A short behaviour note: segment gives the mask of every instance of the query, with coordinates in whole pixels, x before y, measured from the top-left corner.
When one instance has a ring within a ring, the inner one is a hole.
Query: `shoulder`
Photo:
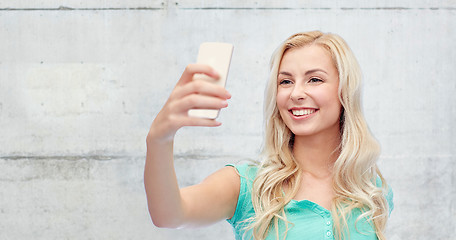
[[[237,184],[239,184],[239,199],[237,200],[241,200],[243,196],[244,197],[251,194],[251,192],[252,186],[257,174],[258,168],[256,165],[249,163],[243,163],[245,164],[234,165],[230,164],[225,168],[232,168],[236,174],[237,176]]]
[[[241,178],[241,181],[243,177],[245,180],[252,181],[255,179],[258,170],[258,166],[252,163],[245,163],[236,165],[232,164],[229,164],[225,166],[230,167],[234,168],[234,169]]]

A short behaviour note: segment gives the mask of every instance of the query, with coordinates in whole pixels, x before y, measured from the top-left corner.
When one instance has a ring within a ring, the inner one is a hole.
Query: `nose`
[[[307,94],[306,90],[304,86],[301,86],[304,84],[296,84],[293,88],[293,89],[290,95],[290,99],[294,101],[300,101],[304,100],[307,96]]]

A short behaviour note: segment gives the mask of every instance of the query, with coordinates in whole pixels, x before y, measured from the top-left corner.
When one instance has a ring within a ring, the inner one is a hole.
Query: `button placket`
[[[325,219],[326,229],[327,229],[326,234],[326,238],[329,239],[333,239],[332,236],[333,238],[332,219],[330,215],[329,214],[323,219]]]
[[[326,235],[329,239],[332,235],[332,233],[329,229],[326,233]]]

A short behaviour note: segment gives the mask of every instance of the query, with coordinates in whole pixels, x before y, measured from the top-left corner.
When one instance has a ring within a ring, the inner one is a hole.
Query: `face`
[[[339,118],[341,111],[341,105],[338,96],[338,86],[339,82],[337,70],[328,51],[317,45],[310,45],[304,47],[292,49],[285,52],[280,65],[277,81],[277,106],[284,122],[287,126],[296,136],[314,136],[320,134],[339,134]]]

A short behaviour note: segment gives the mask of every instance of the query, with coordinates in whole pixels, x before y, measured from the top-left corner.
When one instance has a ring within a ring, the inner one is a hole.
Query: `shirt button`
[[[331,221],[327,221],[326,224],[328,226],[330,226],[331,225]]]
[[[327,231],[326,235],[328,236],[326,237],[330,237],[332,235],[331,231]]]

